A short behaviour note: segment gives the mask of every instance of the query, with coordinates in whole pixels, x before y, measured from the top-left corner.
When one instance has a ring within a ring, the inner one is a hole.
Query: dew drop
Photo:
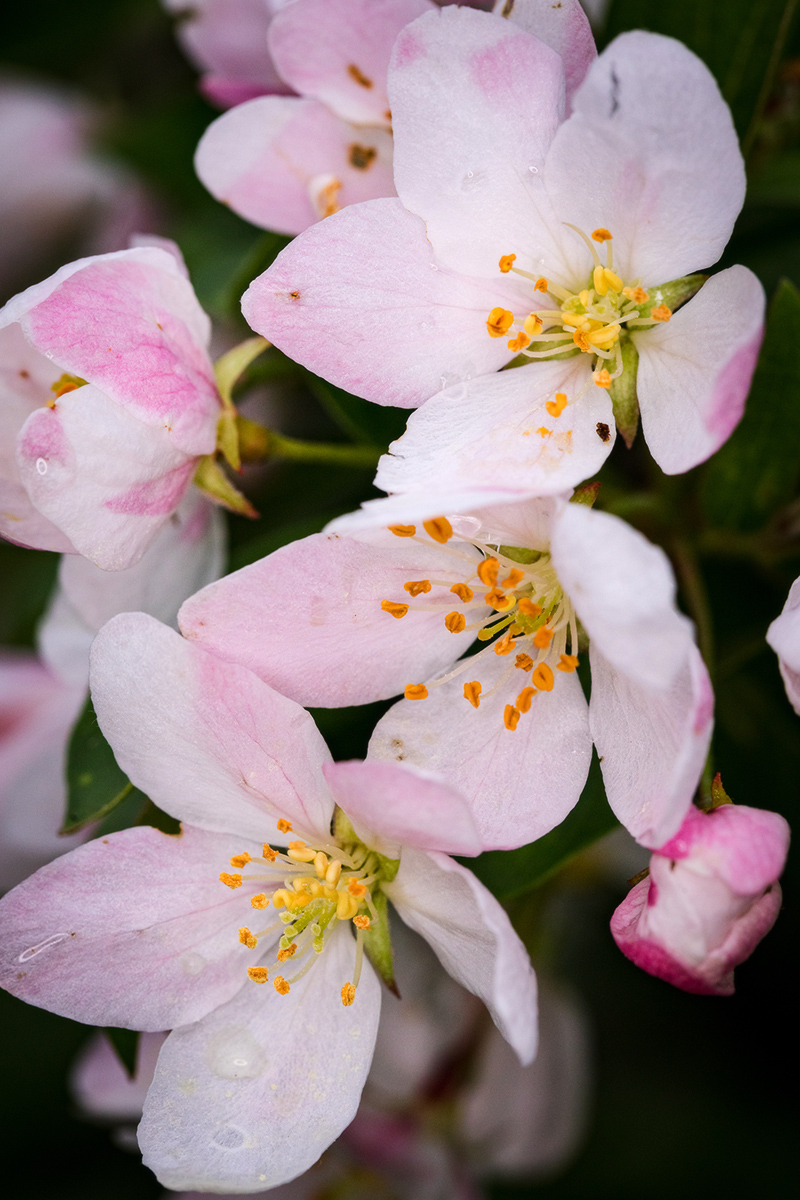
[[[213,1140],[216,1145],[226,1150],[237,1150],[243,1147],[246,1139],[246,1135],[239,1127],[229,1124],[221,1128],[214,1136]]]
[[[529,165],[529,172],[533,174],[537,174],[539,173],[539,169],[535,165],[531,165],[530,167]]]
[[[263,1073],[267,1065],[267,1059],[261,1047],[247,1027],[231,1026],[220,1031],[210,1039],[206,1052],[206,1059],[211,1070],[222,1079],[254,1078]]]
[[[39,457],[36,462],[36,467],[37,471],[40,475],[44,475],[47,473],[48,465],[46,459]]]
[[[18,963],[26,963],[36,955],[69,938],[70,933],[58,933],[49,937],[22,952],[18,957]]]

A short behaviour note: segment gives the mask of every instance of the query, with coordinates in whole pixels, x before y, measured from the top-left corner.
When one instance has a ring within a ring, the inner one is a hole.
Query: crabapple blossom
[[[665,554],[620,519],[561,497],[477,508],[477,496],[465,515],[430,518],[430,507],[414,515],[394,497],[333,523],[332,530],[291,544],[190,597],[178,614],[181,631],[222,658],[241,663],[301,704],[328,706],[359,704],[405,693],[376,726],[369,754],[438,772],[469,798],[485,846],[504,849],[532,841],[559,824],[578,800],[589,768],[592,740],[598,748],[611,808],[638,840],[655,847],[678,830],[702,770],[711,733],[713,697],[690,623],[674,606],[675,583]],[[577,676],[580,622],[591,640],[592,698],[588,707]],[[286,595],[292,596],[292,636],[287,638]],[[481,652],[462,657],[476,642]]]
[[[691,807],[678,833],[652,854],[648,877],[636,884],[611,918],[611,931],[622,952],[645,971],[689,992],[711,995],[731,995],[734,991],[734,967],[748,957],[775,922],[781,906],[781,890],[777,880],[783,868],[789,844],[789,827],[782,815],[726,802],[706,813]]]
[[[140,826],[95,841],[47,866],[0,901],[3,986],[31,1003],[84,1021],[153,1031],[173,1029],[162,1050],[138,1134],[145,1161],[171,1189],[264,1190],[301,1175],[353,1118],[371,1059],[380,1009],[378,972],[391,980],[387,900],[406,923],[425,937],[448,972],[485,1002],[524,1063],[532,1059],[536,1048],[535,981],[527,956],[503,909],[473,875],[447,854],[475,854],[483,847],[466,800],[440,781],[391,763],[333,763],[310,716],[241,666],[221,661],[144,614],[122,614],[105,625],[92,649],[92,694],[99,722],[123,770],[162,808],[185,823],[178,837]]]
[[[778,656],[780,669],[788,697],[795,711],[800,715],[800,578],[793,583],[782,613],[771,623],[767,635],[767,642]]]
[[[487,13],[449,8],[423,16],[404,29],[395,43],[388,84],[394,134],[394,179],[398,197],[355,204],[297,237],[245,294],[242,307],[250,324],[292,357],[335,383],[376,403],[422,407],[378,479],[386,490],[416,492],[432,476],[454,486],[469,480],[551,494],[585,479],[587,453],[600,463],[612,447],[615,416],[630,441],[639,407],[648,447],[665,472],[676,474],[704,460],[722,444],[740,419],[763,333],[764,291],[751,271],[736,265],[708,279],[694,273],[719,259],[743,200],[746,179],[731,116],[707,67],[678,41],[646,32],[623,33],[591,64],[565,120],[563,58],[525,29]],[[558,468],[539,470],[542,438],[558,450]],[[524,363],[498,379],[493,373],[511,364]]]
[[[402,29],[420,15],[437,11],[433,0],[293,0],[271,18],[267,40],[272,62],[279,75],[298,95],[259,97],[238,105],[212,123],[199,144],[195,162],[198,176],[212,194],[254,224],[294,235],[349,204],[396,194],[392,174],[393,114],[387,92],[387,74],[393,43]],[[563,55],[570,91],[579,83],[596,51],[588,22],[577,0],[566,0],[555,8],[548,0],[519,0],[510,13],[511,20],[536,29],[542,39]]]
[[[105,570],[120,570],[134,565],[183,498],[200,457],[214,451],[221,405],[208,352],[210,322],[199,305],[181,263],[167,250],[150,245],[71,262],[45,281],[14,297],[0,312],[0,384],[2,399],[0,478],[0,533],[11,541],[37,548],[80,553]]]

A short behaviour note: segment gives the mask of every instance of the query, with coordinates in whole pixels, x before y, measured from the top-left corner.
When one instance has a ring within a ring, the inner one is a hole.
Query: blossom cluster
[[[533,1170],[560,1160],[574,1143],[586,1090],[581,1067],[563,1068],[582,1036],[572,1005],[547,981],[540,1039],[535,969],[506,909],[463,860],[530,845],[558,828],[581,802],[595,749],[610,811],[651,860],[610,921],[616,945],[643,970],[691,993],[730,995],[734,971],[776,921],[789,827],[779,814],[733,803],[708,770],[715,696],[693,622],[677,605],[674,569],[666,550],[604,505],[595,477],[620,439],[630,448],[640,425],[658,472],[678,476],[712,457],[740,423],[764,333],[764,288],[744,265],[714,272],[745,196],[744,166],[730,113],[708,68],[679,42],[650,32],[623,33],[599,55],[578,0],[500,0],[493,9],[405,0],[207,0],[180,26],[183,45],[203,70],[203,93],[224,110],[199,143],[195,169],[209,191],[254,225],[295,237],[241,297],[251,336],[212,361],[212,330],[176,245],[155,235],[72,262],[12,298],[0,312],[0,534],[19,546],[62,553],[57,591],[39,628],[37,656],[0,658],[0,789],[5,897],[0,902],[0,983],[15,997],[86,1024],[143,1031],[152,1061],[132,1102],[143,1159],[168,1189],[247,1193],[290,1185],[336,1146],[387,1173],[412,1162],[447,1195],[473,1195],[457,1163],[407,1131],[434,1066],[465,1030],[481,1070],[459,1099],[452,1137],[467,1144],[478,1126],[528,1124],[496,1150],[495,1169]],[[378,498],[226,575],[223,509],[258,516],[238,485],[243,465],[290,443],[237,411],[232,393],[268,346],[356,398],[414,411],[377,466]],[[66,796],[60,763],[88,692],[99,727],[128,783],[181,827],[176,835],[143,823],[106,833],[97,810],[61,845],[53,840]],[[431,1047],[414,1073],[378,1020],[397,988],[406,997],[449,988],[453,1026],[424,1034]],[[392,700],[374,727],[365,760],[335,761],[307,708],[334,709]],[[791,702],[800,714],[800,580],[770,631]],[[568,1092],[571,1117],[533,1138],[537,1112]],[[82,1065],[85,1107],[108,1067]],[[376,1096],[394,1091],[408,1108],[403,1121]],[[496,1028],[480,1027],[479,1000]],[[492,1108],[506,1089],[503,1123]]]

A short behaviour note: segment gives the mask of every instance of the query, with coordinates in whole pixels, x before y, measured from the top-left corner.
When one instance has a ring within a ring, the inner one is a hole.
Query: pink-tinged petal
[[[152,1080],[159,1052],[166,1038],[164,1033],[144,1033],[138,1039],[134,1077],[129,1076],[115,1049],[106,1035],[98,1031],[83,1047],[70,1072],[69,1086],[73,1099],[83,1113],[108,1121],[139,1121],[148,1088]]]
[[[589,21],[579,0],[563,0],[555,5],[552,0],[510,0],[497,0],[493,10],[497,15],[506,17],[514,24],[543,41],[561,56],[564,68],[567,112],[571,107],[572,97],[582,82],[597,53]]]
[[[0,900],[0,924],[3,946],[0,979],[4,988],[27,1002],[85,1023],[155,1031],[195,1021],[233,996],[247,979],[237,929],[253,917],[248,895],[223,887],[218,876],[232,855],[245,849],[239,838],[187,828],[178,836],[169,836],[149,827],[139,827],[94,840],[44,867]]]
[[[62,591],[58,589],[51,599],[48,608],[37,629],[37,647],[42,660],[53,673],[66,684],[80,689],[84,697],[89,683],[89,655],[95,631],[89,628]],[[112,573],[101,572],[105,577],[113,577]],[[88,562],[82,557],[76,561]]]
[[[426,700],[400,700],[377,724],[369,748],[370,759],[399,762],[439,776],[468,799],[484,849],[508,849],[531,842],[559,824],[577,802],[588,772],[591,755],[587,705],[576,675],[557,672],[553,692],[535,694],[529,711],[521,715],[515,731],[504,726],[504,710],[531,681],[526,673],[515,668],[513,659],[494,654],[491,649],[452,680],[435,688],[429,685]],[[465,682],[480,680],[483,690],[477,710],[463,696]]]
[[[213,195],[251,223],[286,234],[298,234],[325,216],[330,202],[335,210],[354,203],[395,194],[392,169],[392,136],[377,126],[354,127],[317,101],[295,97],[265,96],[233,108],[210,125],[200,141],[194,161],[198,176]]]
[[[446,587],[438,587],[414,601],[404,589],[404,582],[460,575],[448,548],[396,537],[385,528],[351,537],[322,533],[297,541],[210,586],[184,603],[179,618],[183,635],[226,660],[241,663],[285,695],[301,704],[334,707],[365,703],[397,695],[411,679],[443,670],[471,644],[473,633],[450,633],[443,620],[457,602]],[[412,610],[399,620],[380,607],[383,600],[411,604]],[[460,573],[462,578],[479,559],[479,552],[464,546]],[[287,599],[292,597],[292,635],[287,641]],[[433,607],[433,611],[414,611],[414,605]]]
[[[270,53],[281,76],[298,93],[321,101],[345,120],[364,125],[382,125],[390,129],[392,120],[386,89],[388,66],[395,39],[405,25],[434,8],[430,0],[297,0],[276,14],[270,27],[268,39]]]
[[[168,428],[176,445],[189,455],[209,454],[214,449],[219,400],[207,349],[211,325],[172,255],[157,247],[144,247],[75,262],[11,300],[0,313],[0,327],[18,320],[32,345],[60,366],[61,370],[88,380],[148,425]]]
[[[275,823],[281,817],[293,822],[297,836],[329,838],[332,803],[320,769],[330,756],[310,716],[242,667],[215,658],[147,615],[130,613],[116,617],[106,624],[93,643],[91,665],[92,695],[100,727],[111,744],[119,764],[135,784],[171,815],[211,831],[232,831],[257,841],[276,840]]]
[[[17,464],[23,484],[36,508],[68,536],[75,549],[104,570],[121,570],[135,564],[182,499],[197,463],[174,445],[168,430],[146,425],[92,385],[86,385],[65,394],[51,407],[37,409],[24,425],[17,440]]]
[[[290,356],[340,386],[377,403],[413,408],[450,383],[495,371],[513,358],[504,340],[487,336],[486,319],[493,306],[529,303],[520,290],[497,272],[497,281],[474,280],[438,266],[422,220],[408,213],[396,199],[382,199],[347,208],[308,229],[278,256],[274,264],[252,283],[242,299],[242,310],[248,323]]]
[[[562,586],[570,598],[595,647],[621,673],[640,686],[653,689],[665,688],[683,666],[692,640],[692,623],[678,612],[675,603],[675,580],[666,554],[618,517],[582,505],[566,504],[554,519],[551,540],[553,562]]]
[[[741,805],[725,804],[706,814],[691,807],[678,833],[658,849],[659,856],[679,860],[689,858],[701,860],[704,868],[714,872],[737,894],[755,896],[762,892],[779,877],[783,870],[789,846],[790,830],[787,821],[778,813]]]
[[[352,513],[336,518],[326,526],[326,532],[354,534],[399,523],[413,523],[444,515],[450,519],[457,534],[461,531],[459,526],[462,521],[470,523],[465,528],[466,537],[478,532],[481,523],[472,516],[465,517],[461,515],[483,509],[484,514],[496,507],[505,511],[516,511],[518,507],[528,503],[531,499],[526,492],[504,489],[483,489],[479,487],[461,486],[440,492],[432,482],[430,489],[401,493],[363,502],[361,508]],[[517,541],[501,538],[501,543],[517,545],[545,545],[548,541]]]
[[[405,848],[396,880],[382,886],[404,922],[426,939],[449,974],[483,1001],[504,1038],[510,1043],[522,1063],[527,1064],[536,1056],[537,1042],[536,979],[527,954],[501,905],[470,871],[445,855]]]
[[[620,35],[595,61],[574,98],[574,112],[556,134],[545,166],[545,186],[561,221],[568,221],[588,233],[601,226],[613,233],[614,267],[625,279],[640,278],[646,288],[713,264],[720,257],[745,197],[744,167],[731,115],[708,68],[680,42],[655,34],[636,30]]]
[[[263,1191],[290,1180],[309,1168],[353,1119],[371,1061],[381,1005],[380,984],[371,966],[366,961],[353,1005],[343,1008],[340,994],[343,984],[352,977],[356,943],[341,924],[309,973],[284,996],[274,991],[271,981],[263,988],[247,980],[236,998],[191,1027],[173,1031],[162,1050],[138,1133],[145,1164],[170,1188],[239,1192]]]
[[[361,840],[388,857],[399,858],[404,844],[423,850],[436,850],[451,854],[475,856],[483,849],[470,808],[464,797],[440,779],[393,763],[372,761],[352,761],[326,764],[323,770],[335,802],[346,812]]]
[[[600,757],[607,797],[613,811],[638,842],[653,849],[677,832],[691,805],[707,756],[713,725],[713,694],[704,663],[694,644],[689,644],[684,663],[664,689],[652,690],[611,665],[593,645],[591,650],[592,692],[589,715],[593,739]]]
[[[500,255],[525,251],[538,260],[562,237],[543,194],[541,175],[545,158],[564,111],[564,70],[560,56],[536,38],[501,18],[464,8],[449,7],[413,22],[397,39],[389,75],[389,94],[395,140],[395,185],[405,208],[423,218],[439,262],[464,273],[498,280]]]
[[[390,446],[390,453],[380,460],[375,485],[390,493],[430,492],[432,482],[437,491],[463,492],[466,485],[487,491],[503,489],[529,495],[550,495],[568,490],[600,469],[614,443],[615,428],[608,391],[592,384],[588,362],[582,357],[564,362],[534,364],[472,379],[440,391],[410,417],[406,432]],[[546,409],[560,391],[572,400],[556,419]],[[476,495],[472,507],[482,502]]]
[[[800,715],[800,577],[793,584],[781,615],[771,623],[766,636],[767,642],[779,657],[779,664],[789,700],[796,712]]]
[[[712,277],[692,300],[664,323],[634,337],[639,354],[637,384],[643,431],[652,455],[667,474],[686,471],[709,457],[726,441],[742,417],[763,337],[765,300],[763,287],[755,275],[744,266],[735,266]]]

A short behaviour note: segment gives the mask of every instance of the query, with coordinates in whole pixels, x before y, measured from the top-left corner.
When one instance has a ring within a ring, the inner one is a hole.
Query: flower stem
[[[280,458],[300,462],[325,462],[336,465],[354,468],[374,468],[382,452],[381,448],[368,445],[353,445],[304,441],[279,434],[240,415],[237,419],[241,456],[244,461],[258,461],[274,458]]]

